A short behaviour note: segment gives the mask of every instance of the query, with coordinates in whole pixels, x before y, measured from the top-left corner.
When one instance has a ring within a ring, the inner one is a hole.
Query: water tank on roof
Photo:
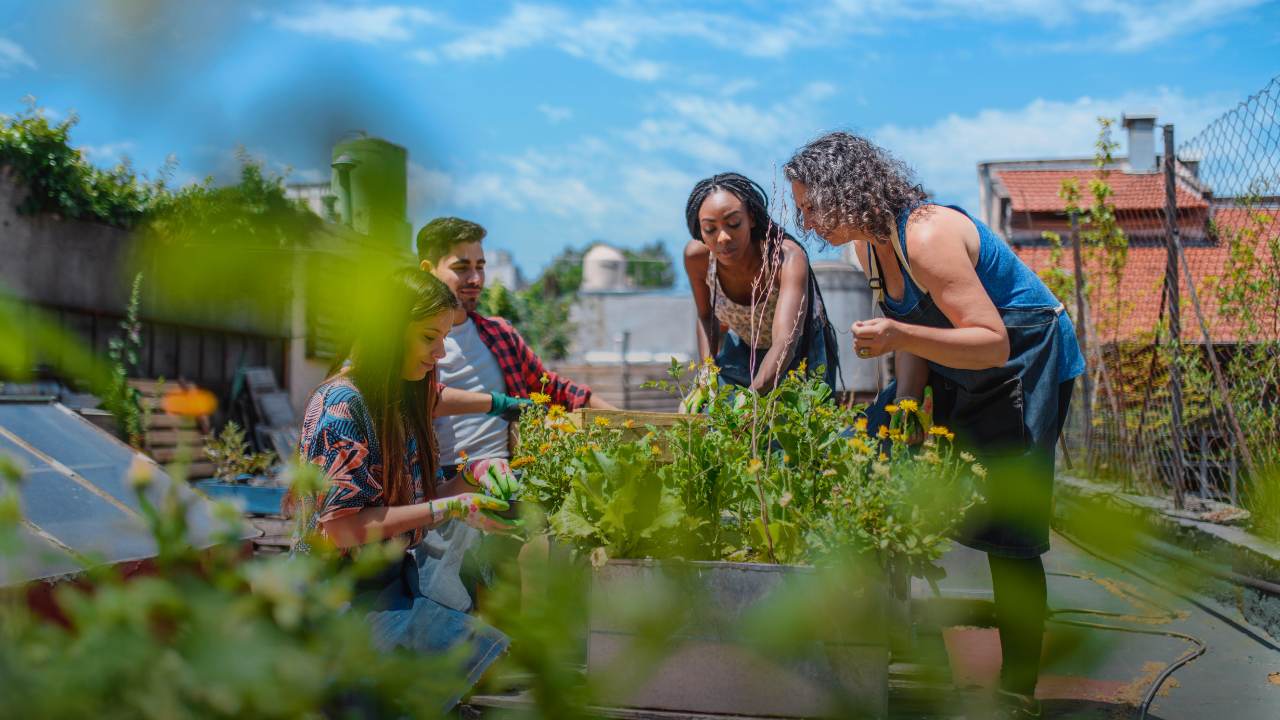
[[[407,193],[407,149],[385,140],[361,135],[339,141],[332,150],[332,193],[338,200],[338,211],[341,221],[360,233],[383,239],[398,247],[408,248],[411,241],[411,228],[406,215]]]
[[[583,256],[583,277],[581,287],[581,292],[610,292],[623,291],[630,288],[627,272],[627,259],[624,253],[617,249],[604,244],[596,244]]]

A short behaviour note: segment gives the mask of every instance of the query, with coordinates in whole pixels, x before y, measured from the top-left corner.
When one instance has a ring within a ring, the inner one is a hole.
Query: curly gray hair
[[[915,183],[909,168],[882,148],[864,138],[845,132],[833,132],[815,139],[796,152],[783,167],[785,178],[805,185],[812,213],[816,214],[817,224],[829,228],[842,224],[850,224],[875,236],[891,237],[896,230],[896,219],[904,209],[924,203],[928,196],[919,184]],[[804,227],[804,213],[796,207],[797,227]]]

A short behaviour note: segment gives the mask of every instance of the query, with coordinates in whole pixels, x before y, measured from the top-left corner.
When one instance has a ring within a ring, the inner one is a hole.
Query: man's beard
[[[468,313],[473,313],[477,311],[479,300],[478,298],[471,300],[460,300],[460,303],[463,309]]]

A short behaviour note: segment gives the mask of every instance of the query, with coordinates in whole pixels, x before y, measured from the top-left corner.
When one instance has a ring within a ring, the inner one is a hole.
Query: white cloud
[[[439,60],[438,54],[428,49],[421,48],[411,51],[408,55],[411,59],[423,64],[431,65],[436,64]]]
[[[469,60],[485,58],[500,58],[512,50],[531,46],[553,37],[557,29],[572,23],[572,15],[566,11],[555,7],[517,4],[507,16],[491,26],[473,30],[464,34],[458,39],[443,46],[440,53],[451,60]]]
[[[437,169],[428,168],[416,162],[409,161],[407,172],[407,205],[411,215],[418,214],[418,211],[436,206],[452,197],[455,191],[455,182],[449,174]]]
[[[456,38],[439,47],[439,54],[452,61],[499,59],[514,51],[543,45],[595,64],[609,72],[636,81],[653,82],[671,74],[672,66],[644,54],[656,52],[663,43],[690,42],[751,57],[781,58],[800,48],[839,47],[854,35],[887,33],[904,24],[960,18],[995,24],[1031,22],[1066,36],[1088,37],[1085,41],[1071,40],[1050,47],[1061,50],[1138,51],[1238,16],[1243,11],[1263,4],[1267,0],[1089,0],[1068,4],[1055,0],[934,0],[922,3],[903,3],[884,0],[844,0],[804,6],[778,4],[773,16],[758,20],[723,12],[675,9],[671,6],[643,7],[625,1],[597,7],[592,11],[572,10],[552,4],[516,3],[507,14],[483,26],[461,30]]]
[[[86,158],[99,165],[111,165],[122,161],[128,153],[136,149],[136,144],[132,141],[122,141],[98,145],[83,145],[79,148]]]
[[[21,68],[36,69],[37,65],[34,60],[23,47],[12,41],[5,38],[0,38],[0,76],[7,76],[13,71]]]
[[[1023,107],[1014,109],[987,109],[971,115],[952,114],[924,126],[885,125],[869,133],[871,137],[914,168],[925,187],[942,199],[975,208],[978,191],[977,163],[990,160],[1078,157],[1091,157],[1098,130],[1097,117],[1117,118],[1126,111],[1155,110],[1160,123],[1174,122],[1181,143],[1221,114],[1231,104],[1230,98],[1214,96],[1193,98],[1174,90],[1161,89],[1153,92],[1131,93],[1115,98],[1080,98],[1069,101],[1035,100]],[[1121,143],[1120,154],[1127,153],[1123,129],[1115,128],[1112,138]]]
[[[441,23],[441,17],[430,11],[415,7],[390,5],[344,6],[321,4],[301,9],[297,14],[274,16],[276,26],[303,34],[369,43],[381,41],[405,41],[412,38],[414,27]]]
[[[538,111],[542,113],[551,124],[557,124],[569,120],[573,115],[572,109],[565,107],[555,106],[544,103],[538,106]]]

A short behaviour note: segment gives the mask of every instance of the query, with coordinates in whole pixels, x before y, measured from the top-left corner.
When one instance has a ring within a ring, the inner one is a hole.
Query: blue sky
[[[0,112],[17,112],[28,94],[57,117],[75,110],[81,119],[74,136],[96,163],[113,164],[126,155],[138,169],[155,171],[172,155],[178,181],[233,173],[238,145],[296,181],[325,180],[332,139],[357,128],[404,145],[410,151],[410,220],[417,226],[437,213],[459,214],[487,225],[492,246],[510,250],[528,275],[564,247],[599,240],[632,247],[662,238],[676,255],[687,239],[682,208],[696,179],[727,169],[743,171],[788,203],[777,169],[795,148],[824,130],[845,129],[868,134],[908,162],[939,200],[974,205],[978,193],[975,166],[979,160],[1090,155],[1098,116],[1153,110],[1184,139],[1280,73],[1280,3],[1254,0],[1082,1],[881,0],[538,3],[215,2],[10,0],[0,4]]]

